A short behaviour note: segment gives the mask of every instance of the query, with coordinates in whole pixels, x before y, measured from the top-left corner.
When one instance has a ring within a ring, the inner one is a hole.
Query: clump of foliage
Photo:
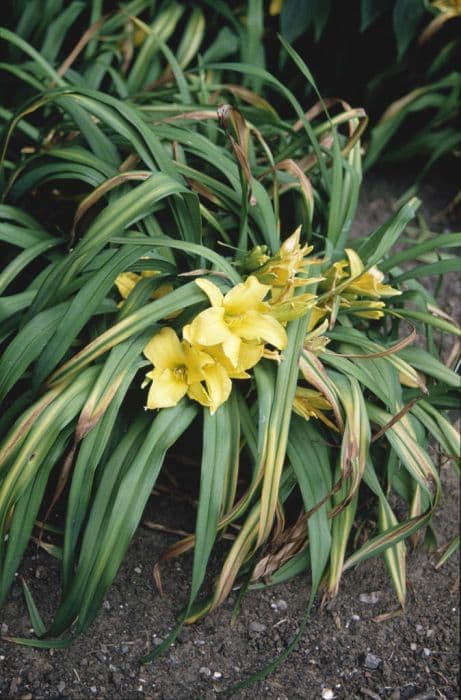
[[[279,31],[309,63],[310,67],[324,88],[335,92],[341,84],[341,95],[364,106],[371,118],[371,127],[364,164],[366,169],[377,163],[416,161],[421,168],[422,177],[440,157],[458,157],[461,142],[460,119],[461,76],[457,68],[461,59],[461,4],[456,0],[365,0],[354,4],[335,2],[305,2],[301,0],[276,0],[270,4],[265,23],[269,37]],[[298,94],[307,94],[310,88],[301,85],[286,63],[286,53],[266,51],[269,64],[278,63],[282,68],[287,85]]]
[[[384,226],[360,240],[351,236],[361,179],[361,136],[367,120],[363,111],[339,101],[319,101],[306,110],[285,86],[257,65],[196,60],[199,44],[190,43],[203,19],[202,11],[171,4],[149,17],[149,3],[136,0],[109,17],[100,17],[100,3],[93,3],[92,27],[59,63],[63,26],[85,9],[77,2],[42,27],[38,49],[7,28],[0,31],[10,61],[6,66],[9,104],[1,113],[4,129],[0,246],[8,263],[0,276],[0,394],[5,407],[0,422],[0,600],[4,602],[31,536],[61,561],[62,597],[53,619],[45,626],[26,585],[25,595],[37,637],[20,642],[61,648],[91,625],[134,534],[170,450],[184,435],[200,435],[200,478],[195,531],[166,553],[169,557],[193,550],[192,588],[179,622],[192,621],[219,606],[235,585],[268,586],[308,571],[313,594],[336,595],[343,573],[368,557],[383,554],[401,606],[405,606],[405,541],[427,525],[440,498],[440,471],[427,451],[429,438],[437,440],[441,455],[457,455],[458,437],[442,410],[456,405],[457,375],[440,361],[433,333],[461,334],[418,280],[454,270],[459,262],[449,251],[460,244],[460,234],[442,234],[417,242],[401,237],[420,203],[413,197]],[[222,569],[207,597],[197,602],[215,543],[230,533],[233,542],[223,555]],[[362,495],[372,493],[378,511],[374,530],[363,540],[353,534]],[[60,501],[65,523],[48,538],[45,520]],[[250,76],[261,84],[264,97],[234,81],[236,76]],[[310,73],[297,54],[285,46],[299,72],[312,83]],[[281,117],[270,101],[275,93],[293,117]],[[299,517],[287,506],[296,497],[303,505]],[[425,346],[410,346],[419,329]],[[173,52],[166,41],[179,30]]]

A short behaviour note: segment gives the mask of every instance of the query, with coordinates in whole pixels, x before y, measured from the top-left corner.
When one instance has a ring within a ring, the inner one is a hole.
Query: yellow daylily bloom
[[[349,301],[342,296],[340,306],[343,308],[349,308],[351,313],[356,316],[375,320],[383,317],[384,315],[383,309],[385,308],[385,303],[381,301],[355,300]]]
[[[382,284],[385,275],[375,266],[371,267],[369,270],[365,270],[365,266],[355,251],[351,249],[346,249],[347,260],[342,260],[333,264],[325,274],[325,279],[321,286],[322,290],[334,290],[341,284],[341,295],[351,295],[366,296],[374,298],[387,297],[401,295],[400,291],[393,288],[389,285]]]
[[[140,273],[126,272],[119,274],[115,280],[115,284],[119,293],[123,300],[117,304],[120,309],[123,305],[125,300],[133,290],[136,285],[144,278],[154,277],[161,273],[158,271],[145,270]],[[168,283],[163,283],[149,296],[153,300],[159,299],[171,292],[174,288],[172,284]],[[178,311],[166,317],[168,319],[172,319],[178,316],[182,311]]]
[[[277,253],[273,256],[259,269],[255,273],[261,282],[273,286],[272,294],[276,299],[288,286],[291,290],[296,286],[304,285],[311,282],[309,280],[297,277],[299,273],[304,271],[307,266],[320,262],[317,260],[306,260],[306,256],[313,250],[312,246],[300,245],[301,226],[299,226],[292,235],[285,240]]]
[[[184,327],[183,336],[190,344],[204,347],[220,345],[224,354],[234,368],[238,368],[242,343],[247,342],[258,344],[268,343],[279,349],[284,349],[287,342],[286,332],[282,326],[270,313],[270,306],[263,301],[270,288],[260,283],[255,276],[249,276],[245,282],[236,285],[224,296],[216,285],[204,278],[196,279],[196,284],[206,293],[212,306],[197,315],[189,325]]]
[[[324,415],[324,410],[332,410],[331,404],[319,391],[302,387],[297,387],[295,397],[293,404],[293,410],[306,420],[313,418],[319,419],[327,426],[338,432],[337,426]]]
[[[126,299],[140,280],[144,277],[151,277],[159,274],[159,271],[144,271],[140,274],[132,272],[124,272],[118,275],[115,280],[115,284],[122,299]]]
[[[345,292],[355,294],[362,296],[370,296],[376,298],[400,295],[402,292],[393,288],[389,285],[382,284],[385,275],[375,266],[364,272],[364,266],[356,252],[351,249],[345,250],[349,262],[351,283],[347,285]]]
[[[203,405],[210,407],[212,414],[228,398],[232,386],[231,381],[223,367],[219,366],[211,356],[184,341],[180,341],[173,329],[167,327],[158,332],[144,348],[144,354],[153,364],[153,369],[146,374],[142,387],[152,382],[148,395],[146,408],[152,409],[175,406],[186,394]]]

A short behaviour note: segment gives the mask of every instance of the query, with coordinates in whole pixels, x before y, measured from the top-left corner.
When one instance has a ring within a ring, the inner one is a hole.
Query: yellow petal
[[[209,407],[212,414],[226,401],[230,394],[232,387],[231,381],[223,367],[217,363],[206,368],[205,373],[205,383],[196,383],[191,385],[188,390],[188,396],[202,405]]]
[[[269,314],[262,314],[255,311],[250,311],[241,318],[235,321],[232,325],[232,330],[244,340],[268,343],[279,349],[285,349],[287,340],[286,332],[279,322]]]
[[[203,368],[214,363],[214,359],[207,353],[194,346],[192,346],[185,342],[183,342],[183,346],[186,360],[188,384],[193,384],[202,381],[203,377]]]
[[[210,409],[212,414],[216,411],[218,407],[228,399],[232,388],[232,383],[224,368],[217,363],[206,367],[204,371],[206,386],[210,400]]]
[[[190,343],[194,345],[201,345],[205,346],[218,344],[226,341],[231,333],[224,321],[224,307],[212,307],[202,312],[195,317],[191,323],[183,328],[183,337]]]
[[[237,368],[240,354],[240,350],[242,342],[239,336],[235,334],[229,333],[228,337],[222,344],[223,351],[231,363],[234,368]]]
[[[223,299],[223,295],[219,289],[215,284],[208,280],[204,278],[200,278],[196,280],[196,283],[208,297],[210,302],[213,307],[217,307],[222,306]]]
[[[345,252],[348,258],[350,270],[350,277],[353,278],[357,277],[362,274],[364,270],[364,266],[360,258],[356,252],[352,249],[346,248]]]
[[[261,284],[254,275],[250,275],[243,283],[238,284],[229,291],[224,298],[224,306],[227,314],[232,315],[237,315],[245,313],[251,309],[259,309],[264,298],[270,289],[270,286]]]
[[[183,378],[170,369],[166,369],[162,371],[155,371],[151,373],[152,377],[152,384],[149,391],[147,401],[147,409],[153,409],[175,406],[183,397],[187,391],[187,383]]]
[[[250,377],[246,370],[252,368],[262,357],[265,345],[245,342],[240,342],[239,352],[237,362],[234,366],[224,352],[222,345],[219,345],[207,348],[207,352],[214,358],[216,362],[223,366],[230,378],[234,378],[245,379]]]
[[[152,362],[155,367],[162,369],[174,369],[179,366],[185,365],[185,358],[184,351],[176,334],[170,327],[164,327],[148,342],[143,351],[146,357]]]
[[[133,272],[124,272],[119,274],[115,280],[115,284],[120,295],[124,299],[126,299],[136,285],[141,279],[140,275]]]

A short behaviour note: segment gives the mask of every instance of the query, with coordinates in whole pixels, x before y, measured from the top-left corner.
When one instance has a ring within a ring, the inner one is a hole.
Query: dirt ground
[[[435,556],[427,554],[421,547],[408,554],[408,605],[405,613],[379,622],[378,617],[396,609],[396,601],[382,560],[372,560],[345,574],[339,597],[321,610],[317,603],[298,647],[278,670],[253,687],[233,693],[229,690],[282,652],[297,632],[309,595],[309,580],[302,576],[280,587],[248,593],[235,624],[231,624],[235,595],[204,621],[184,629],[174,646],[153,664],[141,666],[138,659],[166,636],[187,599],[192,561],[186,557],[165,565],[162,570],[165,595],[161,597],[152,584],[151,569],[163,550],[178,539],[175,535],[140,528],[94,625],[69,649],[59,651],[34,649],[0,641],[0,697],[27,700],[38,698],[140,698],[164,700],[206,700],[217,697],[276,700],[349,698],[407,700],[453,699],[459,697],[459,554],[438,571],[434,568]],[[395,203],[408,186],[408,179],[376,175],[366,177],[354,230],[360,233],[372,232],[395,207]],[[59,581],[57,564],[49,557],[31,548],[20,572],[28,581],[44,619],[48,621],[58,601]],[[434,524],[442,545],[459,531],[459,485],[450,465],[443,468],[445,495]],[[443,230],[448,221],[443,211],[449,201],[448,178],[439,173],[423,187],[424,213],[433,230]],[[18,579],[5,606],[0,612],[1,635],[30,635],[30,624]],[[186,529],[193,523],[192,510],[185,504],[154,498],[150,508],[155,520]],[[444,289],[445,310],[459,314],[458,278],[452,277]]]

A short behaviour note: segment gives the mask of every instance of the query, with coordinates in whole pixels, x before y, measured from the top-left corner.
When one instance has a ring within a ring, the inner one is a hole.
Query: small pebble
[[[142,568],[138,566],[139,567],[135,567],[134,570],[135,573],[140,574],[142,573]]]
[[[379,591],[372,591],[374,592],[366,593],[361,593],[359,596],[359,600],[364,603],[369,604],[375,604],[379,601],[381,594]]]
[[[153,644],[156,646],[160,646],[163,642],[164,641],[163,638],[159,637],[154,637],[153,640]]]
[[[431,656],[431,650],[427,648],[424,648],[423,650],[423,654],[426,658],[427,657]]]
[[[38,579],[46,579],[47,575],[47,572],[46,567],[41,565],[42,566],[38,566],[35,572],[35,577]]]
[[[210,677],[212,672],[211,671],[208,667],[201,667],[199,670],[200,675],[207,676],[205,677]]]
[[[97,692],[97,687],[95,686],[91,686],[90,688],[90,692],[94,694],[98,693]]]
[[[412,651],[416,651],[417,649],[417,644],[413,642],[413,643],[410,644],[410,647]]]
[[[271,603],[271,608],[276,611],[278,612],[282,612],[287,610],[288,606],[287,602],[283,599],[279,599]]]
[[[2,623],[0,627],[0,633],[3,637],[3,635],[7,635],[9,629],[7,624],[6,623]]]
[[[123,654],[127,654],[129,651],[129,646],[126,644],[122,644],[121,647],[121,653]]]
[[[110,610],[111,608],[111,606],[108,600],[104,600],[102,607],[106,610]]]
[[[421,624],[417,624],[415,628],[417,633],[422,633],[424,630],[423,626]]]
[[[60,694],[62,694],[66,686],[66,684],[64,681],[60,681],[57,686],[57,689]]]
[[[322,691],[322,699],[325,700],[333,700],[333,699],[335,696],[333,690],[330,688],[324,688]]]
[[[250,632],[257,633],[261,633],[265,631],[267,626],[263,624],[256,621],[250,623],[249,628]]]
[[[213,679],[218,680],[222,678],[222,673],[218,671],[215,671],[213,674]]]
[[[434,634],[434,630],[432,629],[428,629],[426,633],[426,634],[428,637],[432,637]]]
[[[367,653],[364,662],[364,666],[368,669],[372,670],[376,670],[379,666],[381,663],[381,659],[373,654],[369,653]]]

